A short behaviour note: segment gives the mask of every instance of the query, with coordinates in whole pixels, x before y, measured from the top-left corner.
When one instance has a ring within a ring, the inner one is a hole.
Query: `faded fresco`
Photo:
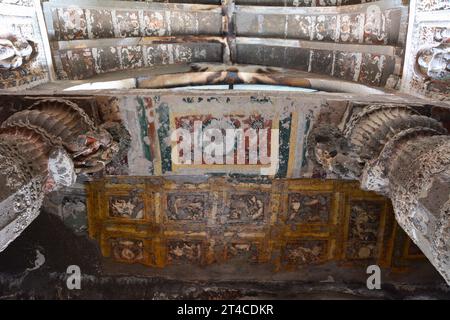
[[[168,264],[200,264],[202,255],[202,248],[201,243],[197,242],[177,241],[169,241],[167,251],[168,249],[168,261],[167,259]]]
[[[283,6],[318,6],[329,7],[323,12],[314,12],[311,7],[304,10],[278,12],[270,8],[261,13],[244,8],[235,7],[230,15],[235,16],[229,25],[225,37],[223,27],[227,24],[219,6],[208,6],[185,4],[178,5],[176,10],[151,3],[145,6],[135,2],[126,11],[123,7],[101,8],[73,8],[51,1],[43,6],[53,30],[55,45],[53,51],[58,77],[62,79],[88,79],[97,75],[122,70],[129,70],[166,65],[183,65],[197,62],[224,63],[231,61],[240,64],[266,65],[300,70],[380,87],[387,85],[391,88],[398,85],[399,66],[402,62],[402,53],[395,48],[404,46],[407,18],[407,7],[395,1],[385,1],[378,5],[368,1],[314,0],[283,3]],[[70,40],[82,40],[79,47]],[[296,40],[305,41],[300,45],[296,44]],[[96,39],[104,40],[100,46]],[[357,5],[350,9],[348,4]],[[266,40],[274,38],[276,42]]]
[[[111,248],[113,257],[118,261],[130,263],[138,263],[143,261],[144,257],[143,246],[143,242],[139,240],[134,240],[119,238],[115,239],[111,239]]]
[[[159,10],[151,9],[151,5],[145,9],[141,6],[136,6],[135,10],[125,10],[117,8],[102,8],[90,9],[66,7],[55,2],[47,5],[49,10],[53,16],[53,26],[58,40],[89,39],[120,37],[153,36],[165,36],[189,34],[219,33],[221,29],[221,16],[219,10],[211,10],[206,14],[198,10],[188,11],[192,10],[189,5],[185,6],[181,5],[179,10]]]
[[[153,5],[145,6],[137,4],[135,8],[126,10],[122,7],[105,8],[93,6],[88,8],[67,6],[56,1],[44,2],[44,11],[53,36],[51,40],[67,42],[70,48],[65,48],[54,51],[56,73],[60,79],[71,79],[75,80],[86,79],[102,73],[162,65],[189,63],[203,61],[218,62],[222,60],[222,45],[217,42],[199,41],[179,43],[175,42],[162,43],[158,41],[140,44],[139,41],[125,41],[123,45],[116,45],[116,41],[110,41],[109,45],[94,46],[86,45],[71,47],[70,40],[86,40],[124,38],[129,39],[141,37],[198,35],[216,35],[221,33],[222,21],[220,10],[208,8],[208,12],[202,12],[189,5],[179,5],[179,10],[161,10],[161,6],[155,5],[156,9],[152,9]]]
[[[282,260],[284,264],[291,265],[296,266],[294,265],[316,264],[322,262],[326,259],[327,245],[327,241],[317,240],[311,240],[309,241],[296,241],[288,242],[284,250]]]
[[[72,79],[74,80],[87,79],[99,74],[121,70],[133,69],[163,65],[168,65],[199,62],[203,61],[220,62],[222,57],[222,49],[220,44],[197,43],[195,44],[166,44],[132,45],[123,47],[117,46],[113,46],[105,48],[93,48],[62,50],[58,52],[58,58],[62,63],[57,65],[57,73],[61,79]]]
[[[445,198],[437,214],[422,216],[405,206],[418,199],[422,210],[434,211],[433,192],[425,194],[412,180],[429,182],[429,192],[446,188],[445,178],[430,176],[445,162],[450,121],[445,101],[449,94],[450,26],[448,22],[449,4],[446,0],[416,0],[413,7],[401,0],[246,0],[228,1],[202,0],[198,3],[123,1],[95,2],[42,1],[50,44],[46,60],[34,0],[0,0],[0,89],[35,89],[15,95],[4,94],[0,105],[1,145],[9,154],[4,172],[19,178],[4,177],[7,192],[34,177],[24,194],[8,199],[8,207],[25,213],[12,233],[20,234],[36,216],[59,222],[59,230],[72,241],[49,242],[59,248],[74,247],[91,264],[94,282],[103,277],[114,284],[117,274],[131,271],[146,276],[182,278],[192,292],[189,281],[198,285],[198,278],[262,280],[259,287],[247,289],[265,293],[266,279],[285,285],[291,279],[313,279],[329,288],[369,265],[378,265],[394,277],[421,262],[447,261],[445,237],[428,238],[448,232],[443,222],[448,204]],[[44,267],[51,271],[54,255],[38,243],[36,253],[50,258]],[[36,88],[53,77],[45,62],[52,61],[58,80]],[[113,89],[84,92],[96,81]],[[271,85],[271,91],[249,89],[241,84]],[[218,84],[223,89],[185,87]],[[233,136],[227,145],[229,132],[242,133],[243,139]],[[412,224],[412,233],[401,221],[406,217]],[[400,88],[421,98],[395,93]],[[25,150],[39,161],[27,161]],[[336,280],[330,274],[330,270],[342,272]],[[412,161],[415,152],[426,161]],[[16,6],[21,10],[17,16],[10,14]],[[444,263],[435,269],[447,272]],[[432,251],[422,244],[429,240]],[[387,161],[396,166],[387,170]],[[64,292],[55,287],[59,298]],[[168,298],[162,293],[153,298]],[[57,278],[60,270],[49,275]]]
[[[348,245],[346,254],[348,258],[355,259],[362,259],[377,258],[378,244],[377,246],[380,224],[380,220],[382,216],[383,207],[384,203],[358,201],[351,202],[350,210],[349,233],[348,238],[351,245]]]
[[[391,8],[387,8],[382,5],[372,4],[365,4],[367,5],[355,7],[351,9],[342,8],[331,14],[321,14],[312,10],[300,14],[295,12],[284,14],[274,12],[259,14],[245,11],[237,13],[237,31],[238,35],[247,36],[275,36],[278,38],[286,38],[348,43],[387,44],[396,44],[399,40],[400,20],[405,13],[401,6],[393,4]],[[397,32],[387,32],[392,29]],[[252,23],[244,22],[249,19]]]
[[[171,220],[185,220],[198,221],[205,220],[206,216],[208,213],[208,193],[191,193],[183,195],[178,192],[167,195],[167,200],[168,218]]]
[[[224,214],[228,223],[243,223],[250,222],[254,223],[263,222],[265,219],[265,211],[267,211],[267,204],[268,194],[258,194],[232,194],[229,199],[228,205],[225,206]]]
[[[394,218],[387,200],[374,194],[357,189],[355,183],[348,182],[311,180],[269,179],[261,186],[256,180],[240,181],[222,178],[211,178],[202,182],[176,182],[165,179],[112,177],[89,184],[88,198],[89,232],[95,238],[99,239],[103,254],[121,262],[132,262],[152,266],[180,265],[184,264],[205,265],[234,261],[245,263],[267,263],[275,270],[287,270],[307,265],[338,261],[356,263],[370,259],[381,264],[389,264],[391,251],[382,244],[389,240],[395,230]],[[142,207],[143,215],[154,218],[137,220],[128,214],[136,201],[132,195],[112,198],[119,204],[117,211],[126,213],[119,219],[111,215],[110,207],[107,215],[91,208],[104,208],[104,203],[111,204],[111,197],[106,195],[113,192],[117,194],[136,190],[136,186],[142,190],[140,200],[155,202],[155,208]],[[412,247],[410,254],[405,251],[405,259],[415,254]],[[312,187],[323,192],[310,192]],[[127,227],[131,223],[136,224],[134,228]],[[94,194],[106,194],[94,198]]]
[[[141,199],[137,196],[132,197],[128,196],[111,196],[109,203],[109,215],[112,217],[131,219],[144,219],[144,205]]]
[[[290,193],[288,202],[289,208],[287,223],[327,223],[328,221],[331,208],[331,196],[326,194],[309,195],[305,194],[297,193]]]

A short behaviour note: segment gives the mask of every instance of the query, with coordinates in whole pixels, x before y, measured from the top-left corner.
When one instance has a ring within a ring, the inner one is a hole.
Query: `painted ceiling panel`
[[[329,10],[323,12],[311,10],[299,9],[296,13],[295,9],[280,10],[267,8],[265,11],[246,7],[236,12],[236,36],[280,38],[287,38],[336,42],[353,42],[373,44],[389,44],[396,45],[399,34],[401,18],[405,18],[406,12],[405,7],[394,2],[381,2],[386,6],[365,4],[360,6],[345,7],[341,9]]]
[[[394,256],[397,228],[389,201],[372,193],[359,191],[355,183],[338,181],[300,180],[268,180],[264,182],[231,180],[216,178],[193,182],[192,178],[176,179],[164,179],[128,177],[111,177],[88,185],[88,202],[89,234],[100,242],[103,255],[118,262],[160,267],[175,265],[205,265],[226,263],[257,264],[269,264],[273,271],[289,271],[309,265],[319,265],[333,261],[348,266],[375,263],[383,267],[397,267],[411,259],[424,258],[421,254],[415,253],[411,243],[400,244],[401,256]]]
[[[83,0],[79,0],[76,7],[66,2],[51,1],[44,4],[47,25],[52,42],[55,64],[59,78],[75,80],[88,79],[100,74],[123,70],[134,70],[147,67],[170,64],[187,64],[195,62],[222,62],[226,64],[245,64],[284,67],[376,86],[385,86],[390,77],[395,84],[402,62],[402,47],[405,41],[407,9],[399,0],[379,0],[375,6],[369,3],[346,6],[334,6],[334,2],[322,2],[315,4],[324,8],[276,8],[268,6],[212,5],[128,2],[114,1],[106,9],[98,3],[89,4]]]
[[[404,271],[419,260],[428,263],[413,241],[430,257],[430,252],[416,236],[398,213],[398,199],[391,195],[397,216],[393,214],[390,200],[358,188],[358,183],[347,180],[359,176],[341,175],[340,181],[325,167],[339,154],[335,147],[311,150],[322,143],[313,130],[323,124],[329,125],[330,142],[367,111],[401,106],[431,125],[440,122],[449,129],[448,105],[435,101],[427,101],[393,93],[402,79],[403,91],[443,100],[448,98],[444,59],[439,60],[438,73],[419,63],[419,54],[425,47],[432,52],[448,53],[448,1],[419,0],[410,8],[399,0],[364,1],[356,0],[300,0],[174,1],[123,1],[51,0],[43,3],[55,69],[60,80],[84,80],[55,82],[24,94],[2,96],[0,122],[9,117],[12,124],[31,125],[22,112],[36,101],[60,95],[77,104],[77,110],[98,125],[106,125],[114,136],[114,155],[100,164],[110,163],[90,177],[80,173],[78,189],[62,189],[51,195],[53,208],[69,228],[79,235],[87,232],[98,241],[105,260],[134,265],[117,267],[116,271],[143,265],[145,270],[174,267],[201,267],[222,265],[268,267],[269,277],[312,266],[319,268],[330,265],[360,270],[372,263],[393,271]],[[50,50],[45,50],[32,0],[0,0],[0,26],[14,35],[36,39],[39,57],[31,67],[1,72],[0,89],[32,86],[49,78]],[[420,159],[428,166],[434,165],[427,156],[412,158],[413,152],[404,152],[392,171],[398,185],[424,180]],[[212,134],[206,130],[215,130],[214,143],[226,141],[228,131],[246,133],[254,129],[265,134],[231,143],[231,148],[215,148],[213,163],[204,145],[198,146]],[[446,200],[445,195],[433,199],[432,192],[447,191],[447,176],[435,180],[420,205],[426,210],[434,210],[437,202]],[[423,235],[444,239],[446,230],[429,231],[442,224],[430,214]],[[366,132],[357,145],[360,152],[369,145],[369,154],[383,144]],[[193,89],[196,84],[220,85],[204,92]],[[127,90],[106,91],[116,86],[101,81],[109,78]],[[424,144],[423,150],[406,143],[405,150],[429,151],[432,144]],[[186,148],[177,150],[176,143],[190,139],[194,142]],[[82,92],[92,78],[92,89],[104,87],[105,91]],[[277,84],[292,85],[291,91],[277,92]],[[252,84],[252,90],[242,91],[237,83]],[[408,239],[395,222],[396,218],[413,240]],[[43,116],[36,132],[50,123]],[[70,96],[59,90],[70,86],[75,94]],[[405,50],[408,11],[410,36]],[[349,167],[362,159],[353,153]],[[187,136],[172,138],[178,130],[187,132]],[[446,251],[445,243],[437,241],[438,250]],[[269,84],[272,91],[262,91],[261,84]],[[380,127],[384,130],[391,121],[385,119]],[[22,8],[17,14],[11,14],[11,8]],[[413,125],[405,115],[403,125]],[[424,222],[407,217],[412,224]],[[402,75],[403,56],[406,51],[406,61]],[[270,163],[262,162],[264,151]],[[444,141],[444,136],[432,141]],[[251,141],[259,143],[254,149]]]
[[[129,173],[133,175],[177,175],[215,173],[230,174],[256,175],[261,173],[261,169],[269,169],[270,165],[244,163],[238,166],[234,160],[232,164],[207,164],[203,162],[189,165],[177,164],[173,162],[173,152],[171,148],[171,132],[179,128],[193,128],[195,121],[200,121],[204,128],[214,128],[225,129],[229,126],[245,130],[262,122],[267,130],[276,130],[279,135],[279,148],[273,147],[270,152],[279,154],[280,159],[277,168],[271,175],[283,176],[309,176],[313,173],[304,167],[304,141],[309,128],[321,106],[315,101],[296,101],[292,99],[252,96],[251,94],[244,97],[228,96],[200,95],[141,97],[126,97],[116,102],[119,106],[121,117],[132,136],[132,143],[128,158]],[[292,149],[288,146],[297,146]]]

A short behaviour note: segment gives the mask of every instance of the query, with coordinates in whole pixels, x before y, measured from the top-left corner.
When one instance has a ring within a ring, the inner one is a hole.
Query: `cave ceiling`
[[[448,54],[450,38],[447,1],[417,0],[413,6],[401,0],[362,1],[358,0],[276,0],[127,1],[43,0],[41,9],[34,11],[35,2],[0,0],[0,27],[9,31],[2,36],[0,91],[1,148],[12,152],[2,155],[4,172],[26,172],[12,185],[5,174],[0,174],[0,181],[9,186],[0,193],[8,213],[13,211],[11,192],[36,192],[36,203],[61,220],[74,234],[94,239],[111,270],[139,266],[144,274],[154,268],[176,270],[181,266],[201,267],[231,265],[228,278],[241,266],[263,266],[270,270],[268,277],[319,266],[357,270],[374,263],[393,272],[413,274],[416,267],[431,261],[448,282],[448,250],[445,243],[429,241],[443,251],[425,251],[413,233],[423,231],[428,242],[427,228],[435,228],[445,236],[444,223],[413,216],[411,229],[405,228],[392,205],[390,190],[357,183],[364,165],[371,163],[363,142],[358,154],[345,151],[349,131],[375,109],[399,110],[404,123],[398,124],[407,138],[437,134],[444,141],[450,125]],[[247,141],[225,150],[214,149],[214,161],[197,154],[197,128],[203,140],[207,128],[224,135],[228,130],[259,130],[267,135],[254,137],[260,144],[253,149]],[[40,214],[38,205],[20,218],[0,218],[0,239],[5,248]],[[380,134],[379,152],[397,148],[404,137],[372,125],[363,137]],[[193,143],[181,151],[173,145],[188,138],[172,137],[179,130],[186,132]],[[446,194],[447,170],[431,186]],[[329,150],[321,145],[323,137],[338,143]],[[262,149],[274,163],[261,160]],[[239,85],[262,85],[243,91]],[[437,211],[426,199],[424,207]],[[445,155],[438,159],[445,165],[449,159]],[[323,136],[317,128],[330,128]],[[21,158],[14,163],[11,153]],[[33,184],[23,184],[33,176]],[[441,207],[441,217],[449,213]]]

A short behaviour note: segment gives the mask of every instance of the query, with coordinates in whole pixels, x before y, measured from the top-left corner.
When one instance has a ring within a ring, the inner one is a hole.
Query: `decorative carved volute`
[[[75,183],[77,174],[84,175],[102,170],[113,158],[119,149],[120,140],[115,141],[108,131],[116,128],[117,124],[105,124],[105,128],[96,126],[92,119],[77,105],[70,101],[62,99],[44,99],[33,104],[27,109],[15,113],[2,123],[0,130],[0,181],[2,185],[0,197],[0,252],[24,230],[39,213],[40,207],[45,193],[55,190],[63,186],[69,186]]]
[[[322,166],[343,178],[360,179],[362,189],[375,191],[389,197],[392,201],[397,221],[413,241],[423,252],[450,285],[450,235],[449,231],[450,219],[449,211],[450,193],[450,137],[447,132],[437,120],[421,114],[411,107],[404,105],[370,105],[353,114],[347,122],[342,133],[338,128],[323,126],[313,130],[309,140],[313,145],[315,157]]]

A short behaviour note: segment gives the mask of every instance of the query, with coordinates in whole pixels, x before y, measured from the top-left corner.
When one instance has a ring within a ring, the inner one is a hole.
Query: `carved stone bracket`
[[[4,250],[14,239],[18,237],[25,228],[39,215],[40,209],[44,196],[41,183],[42,177],[38,176],[27,184],[23,186],[18,190],[0,203],[0,252]]]
[[[392,201],[397,221],[413,241],[423,252],[450,285],[450,217],[449,212],[450,190],[450,137],[447,132],[437,120],[419,113],[411,107],[403,105],[370,105],[353,114],[345,125],[343,130],[334,127],[324,126],[315,128],[309,138],[316,160],[326,168],[344,178],[360,179],[362,189],[375,191],[389,197]]]
[[[34,219],[38,215],[45,193],[55,190],[62,186],[69,186],[76,182],[76,175],[85,175],[102,170],[112,160],[122,144],[118,136],[113,137],[110,132],[117,124],[104,124],[100,126],[96,126],[93,120],[77,105],[70,101],[62,99],[45,99],[35,103],[27,109],[15,113],[2,123],[0,130],[0,250],[4,250]]]

